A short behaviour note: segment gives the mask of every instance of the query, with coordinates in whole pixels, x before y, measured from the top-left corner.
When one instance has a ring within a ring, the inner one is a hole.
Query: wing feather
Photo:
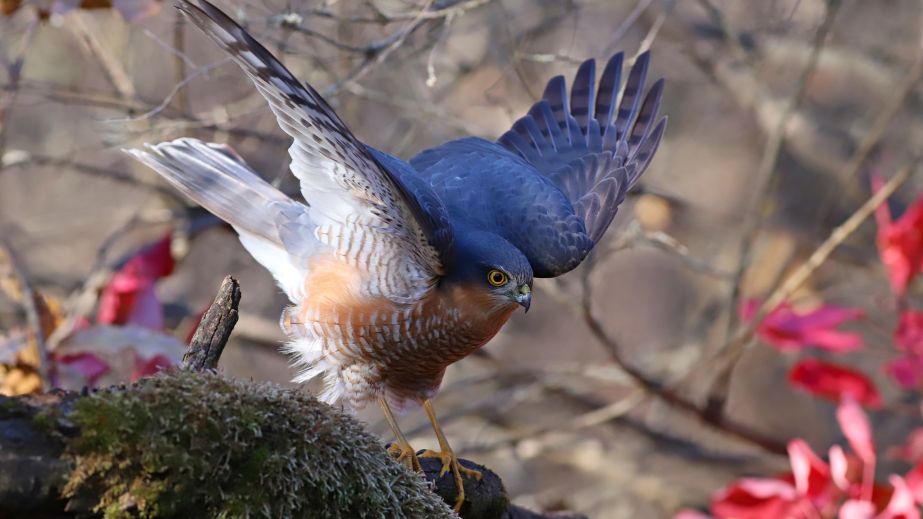
[[[568,106],[565,80],[560,76],[550,79],[541,100],[534,104],[526,116],[516,121],[510,130],[498,139],[498,143],[522,157],[563,191],[585,225],[587,233],[594,243],[600,239],[612,221],[627,191],[646,169],[661,140],[667,119],[656,120],[664,85],[662,78],[655,82],[645,94],[644,89],[649,67],[649,55],[646,51],[636,59],[623,86],[621,82],[624,57],[621,53],[614,55],[607,63],[596,86],[596,62],[590,59],[580,65],[572,85]]]
[[[302,194],[310,207],[309,214],[316,224],[318,239],[330,246],[341,260],[358,265],[389,264],[400,279],[383,279],[366,287],[372,295],[386,296],[398,302],[411,302],[420,298],[443,272],[452,242],[452,235],[443,206],[429,202],[425,207],[419,202],[421,186],[408,187],[401,178],[379,162],[366,146],[355,137],[323,98],[309,85],[301,83],[266,49],[219,9],[205,0],[179,0],[178,7],[198,27],[228,53],[250,78],[260,93],[266,98],[282,129],[295,140],[289,149],[292,160],[291,169],[300,182]],[[351,246],[362,235],[374,235],[377,248]]]

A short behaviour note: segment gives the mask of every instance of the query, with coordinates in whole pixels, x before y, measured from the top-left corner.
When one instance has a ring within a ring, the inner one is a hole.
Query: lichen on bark
[[[325,518],[388,517],[455,517],[445,503],[427,488],[427,483],[389,458],[377,438],[366,432],[356,420],[304,393],[268,384],[237,381],[212,373],[179,372],[141,380],[128,391],[106,390],[78,400],[68,418],[82,433],[68,443],[67,452],[74,466],[64,493],[70,497],[93,496],[93,508],[108,518],[137,517],[321,517]]]

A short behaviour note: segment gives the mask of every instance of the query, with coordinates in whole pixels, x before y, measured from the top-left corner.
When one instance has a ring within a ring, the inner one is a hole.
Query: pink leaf
[[[914,389],[920,387],[923,382],[923,357],[916,355],[907,355],[886,363],[884,367],[885,372],[903,389]]]
[[[905,482],[909,490],[914,497],[914,500],[919,504],[923,504],[923,463],[919,463],[911,469],[905,476]]]
[[[903,444],[893,448],[889,451],[889,455],[893,457],[914,463],[923,460],[923,427],[917,427],[908,434]]]
[[[837,445],[833,445],[829,450],[828,456],[830,463],[830,468],[831,478],[837,488],[843,491],[847,490],[851,486],[847,476],[849,465],[846,455],[841,446]]]
[[[875,514],[875,508],[872,502],[857,500],[847,500],[840,508],[838,516],[839,519],[873,519]]]
[[[901,313],[895,333],[894,338],[899,350],[906,353],[914,353],[923,354],[923,312],[914,310],[906,310]]]
[[[882,403],[880,395],[877,389],[870,379],[860,372],[835,364],[809,358],[802,360],[795,365],[789,373],[788,378],[792,385],[817,396],[835,401],[839,401],[844,395],[850,395],[864,405],[874,408],[880,407]]]
[[[683,509],[674,514],[673,519],[713,519],[712,517],[699,511],[687,509]]]
[[[53,362],[59,365],[66,366],[81,376],[86,382],[86,386],[94,386],[98,379],[110,371],[110,365],[94,354],[86,352],[61,355],[53,355]]]
[[[873,465],[876,459],[871,427],[867,417],[865,413],[853,396],[848,394],[844,394],[836,412],[836,416],[841,429],[853,450],[866,465]]]
[[[897,475],[892,475],[888,478],[894,488],[894,492],[890,501],[885,509],[876,519],[920,519],[920,513],[916,506],[913,494],[904,479]]]
[[[830,471],[826,463],[816,455],[803,439],[794,439],[788,443],[788,452],[796,489],[801,496],[815,497],[823,493],[828,486],[830,479]]]
[[[811,347],[837,352],[849,351],[861,348],[863,344],[862,337],[856,333],[840,331],[835,328],[845,323],[862,318],[865,314],[861,309],[845,308],[829,305],[825,305],[811,311],[803,312],[795,311],[788,304],[783,304],[771,311],[757,328],[757,334],[766,343],[783,351],[795,351]],[[744,302],[741,313],[745,319],[752,317],[759,305],[754,299]]]

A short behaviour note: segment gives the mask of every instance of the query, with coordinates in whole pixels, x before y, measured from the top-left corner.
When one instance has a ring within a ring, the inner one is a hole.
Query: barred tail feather
[[[294,300],[298,300],[306,271],[306,257],[314,248],[313,229],[307,216],[307,207],[291,199],[258,176],[247,164],[228,147],[187,138],[148,146],[144,149],[123,150],[156,171],[167,181],[191,199],[231,225],[238,233],[242,244],[257,261],[269,270],[285,293]],[[292,226],[301,228],[303,232],[298,233],[301,243],[292,243]]]

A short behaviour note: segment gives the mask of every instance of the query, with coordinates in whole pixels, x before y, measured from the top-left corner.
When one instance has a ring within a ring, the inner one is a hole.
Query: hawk
[[[425,151],[407,161],[361,143],[315,89],[297,79],[284,65],[228,16],[206,0],[179,0],[177,7],[240,66],[267,101],[283,131],[292,137],[290,170],[298,178],[304,202],[294,200],[266,182],[228,147],[186,138],[126,151],[159,173],[178,190],[234,227],[247,251],[272,274],[293,305],[284,310],[281,325],[290,340],[284,348],[302,369],[296,382],[323,376],[326,385],[320,399],[354,410],[377,401],[397,439],[392,454],[408,466],[419,470],[418,458],[399,428],[391,409],[422,403],[441,448],[421,455],[441,458],[443,475],[450,470],[460,491],[456,511],[464,500],[461,475],[480,476],[460,466],[439,425],[431,403],[448,366],[480,348],[496,334],[518,307],[530,308],[533,277],[555,277],[574,269],[603,237],[626,193],[648,167],[665,130],[666,118],[656,119],[663,89],[662,78],[644,92],[650,56],[645,52],[636,57],[623,83],[623,53],[610,58],[598,79],[594,60],[581,64],[568,94],[564,77],[550,79],[542,98],[495,142],[475,137],[454,140]]]

